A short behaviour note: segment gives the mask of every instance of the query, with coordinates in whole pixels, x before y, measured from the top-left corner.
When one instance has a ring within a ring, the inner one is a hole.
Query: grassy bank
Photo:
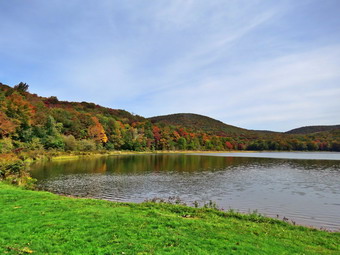
[[[0,182],[0,253],[9,254],[164,254],[228,254],[232,253],[243,254],[340,254],[340,233],[330,233],[292,225],[272,219],[264,218],[257,215],[241,215],[233,213],[225,213],[210,209],[199,209],[175,205],[147,203],[138,204],[128,203],[118,203],[89,199],[77,199],[55,195],[50,193],[26,190],[5,184]]]

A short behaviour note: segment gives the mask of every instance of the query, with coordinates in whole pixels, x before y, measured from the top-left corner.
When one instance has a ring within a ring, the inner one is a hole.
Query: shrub
[[[65,144],[65,150],[69,151],[73,151],[77,150],[77,142],[74,136],[73,135],[69,135],[67,136],[62,136],[64,144]]]
[[[13,148],[12,140],[9,138],[5,138],[0,140],[0,153],[7,153],[12,151],[14,147]]]
[[[34,137],[28,145],[28,147],[27,145],[28,149],[33,150],[42,150],[43,148],[43,144],[42,144],[40,139],[36,137]]]
[[[28,170],[28,164],[25,162],[21,160],[13,160],[15,161],[4,162],[0,162],[0,179],[16,185],[23,186],[29,188],[34,188],[36,180],[35,178],[30,177]]]
[[[47,149],[64,149],[64,143],[63,139],[59,136],[48,136],[43,139],[44,148]]]
[[[78,149],[81,151],[92,151],[96,150],[96,143],[92,140],[88,140],[84,139],[79,141],[78,142]]]
[[[108,150],[114,150],[115,148],[113,143],[109,142],[105,144],[105,148]]]

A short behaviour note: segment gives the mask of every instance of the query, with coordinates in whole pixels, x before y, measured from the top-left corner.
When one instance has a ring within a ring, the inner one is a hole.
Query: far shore
[[[119,151],[97,152],[87,152],[83,153],[75,152],[61,152],[61,155],[57,155],[49,157],[48,159],[52,161],[68,160],[72,160],[87,157],[98,157],[109,156],[130,155],[141,155],[162,154],[202,154],[223,153],[256,153],[256,151],[239,151],[235,150],[225,151],[197,151],[187,150],[183,151],[175,150],[164,150],[160,151],[145,151],[141,152],[135,151]]]
[[[296,151],[272,151],[268,150],[264,151],[238,150],[216,151],[190,150],[172,150],[150,151],[55,151],[41,150],[39,151],[29,151],[17,153],[12,152],[0,154],[0,162],[13,162],[20,159],[28,163],[31,163],[39,161],[56,161],[71,160],[75,160],[83,158],[92,158],[113,156],[126,155],[141,155],[164,154],[204,154],[229,153],[249,153],[272,152],[298,152]],[[300,152],[310,152],[308,151],[297,151]]]

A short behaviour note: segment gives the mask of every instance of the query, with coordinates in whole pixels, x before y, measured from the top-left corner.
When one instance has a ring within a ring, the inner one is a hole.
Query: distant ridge
[[[252,131],[245,129],[226,124],[218,120],[202,115],[190,113],[179,113],[177,114],[172,114],[159,116],[148,118],[152,123],[163,123],[168,125],[177,126],[181,126],[187,128],[191,128],[195,130],[203,130],[207,132],[211,132],[217,134],[235,134],[248,133]]]
[[[326,125],[322,126],[307,126],[294,129],[293,129],[284,133],[288,134],[307,134],[321,132],[330,131],[340,129],[340,125]]]

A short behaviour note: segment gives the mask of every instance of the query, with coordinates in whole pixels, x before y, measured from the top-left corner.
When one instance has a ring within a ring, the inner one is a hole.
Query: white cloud
[[[340,108],[339,97],[340,38],[330,36],[328,40],[320,41],[321,35],[313,38],[309,33],[322,33],[323,29],[316,29],[318,25],[311,15],[309,20],[301,20],[304,15],[295,16],[303,10],[307,16],[314,1],[275,1],[217,0],[213,1],[197,0],[162,0],[150,2],[140,1],[118,1],[104,0],[99,2],[74,0],[66,2],[34,0],[21,8],[14,8],[0,16],[0,33],[7,35],[0,38],[0,67],[3,73],[26,75],[34,92],[45,95],[55,95],[64,100],[90,101],[115,108],[123,108],[141,115],[150,116],[179,112],[191,112],[208,115],[233,125],[243,126],[247,128],[284,130],[318,121],[326,123],[340,122],[336,109]],[[24,8],[26,15],[21,15]]]
[[[274,126],[278,123],[287,123],[284,125],[280,124],[275,130],[283,130],[296,127],[296,125],[307,120],[309,124],[314,118],[326,120],[322,116],[329,110],[340,109],[340,89],[338,85],[340,75],[338,71],[340,55],[340,46],[335,46],[289,55],[260,62],[254,62],[242,68],[232,75],[228,74],[203,81],[196,86],[184,86],[176,89],[172,88],[159,94],[152,104],[159,105],[163,102],[164,106],[158,108],[158,114],[172,113],[180,111],[201,113],[215,117],[227,123],[240,126],[265,128],[266,125]],[[339,116],[334,115],[332,121],[340,121]]]

